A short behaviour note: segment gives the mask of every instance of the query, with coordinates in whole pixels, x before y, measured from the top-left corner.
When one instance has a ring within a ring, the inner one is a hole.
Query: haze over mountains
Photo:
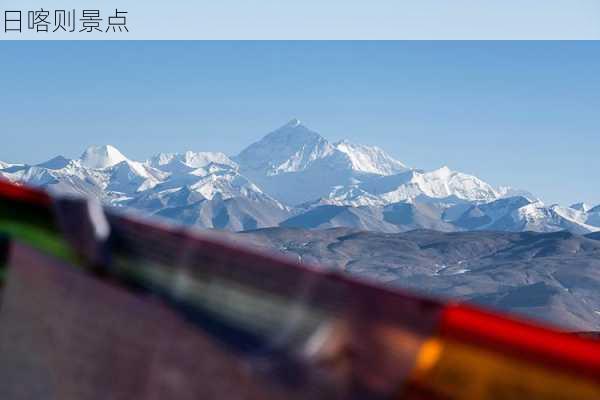
[[[333,143],[294,119],[232,157],[216,152],[186,152],[178,154],[160,153],[145,161],[132,161],[111,145],[90,147],[77,159],[72,160],[59,156],[38,165],[16,165],[0,162],[0,176],[16,182],[21,182],[62,193],[71,193],[97,196],[106,204],[117,207],[129,207],[199,227],[223,229],[236,231],[276,226],[306,228],[344,227],[384,232],[402,232],[419,228],[447,231],[491,230],[552,232],[562,230],[583,234],[600,230],[600,206],[592,207],[581,204],[571,206],[547,205],[528,192],[505,187],[497,188],[471,175],[452,170],[445,166],[433,171],[425,171],[407,166],[377,147],[354,144],[344,141]]]

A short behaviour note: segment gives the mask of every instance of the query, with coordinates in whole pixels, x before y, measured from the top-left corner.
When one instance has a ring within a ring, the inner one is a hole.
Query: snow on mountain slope
[[[600,231],[600,207],[593,207],[589,206],[584,203],[578,203],[579,207],[562,207],[558,205],[555,205],[551,207],[557,214],[566,219],[573,222],[584,226],[584,227],[592,232],[596,231]]]
[[[587,218],[587,214],[585,211],[568,207],[563,207],[556,204],[549,207],[554,210],[557,214],[566,219],[579,223],[585,224]]]
[[[318,164],[323,168],[335,167],[369,174],[388,175],[408,170],[404,164],[390,156],[378,147],[353,144],[346,140],[331,144],[322,136],[306,127],[299,120],[295,119],[267,135],[259,141],[249,146],[234,158],[243,170],[259,173],[269,176],[285,173],[292,173],[306,170]]]
[[[441,209],[429,204],[420,204],[398,203],[382,207],[376,207],[368,206],[360,207],[329,205],[320,205],[298,214],[281,223],[280,227],[289,227],[309,229],[337,228],[341,227],[390,233],[403,232],[415,229],[434,229],[440,231],[452,231],[456,230],[454,226],[441,220]]]
[[[189,186],[190,190],[195,191],[201,194],[207,199],[211,200],[217,196],[222,199],[226,199],[240,197],[255,201],[267,201],[273,203],[277,208],[286,209],[286,207],[266,194],[257,186],[246,178],[235,171],[230,169],[230,170],[212,172],[199,176],[197,181]]]
[[[245,170],[270,176],[282,173],[302,171],[315,161],[331,155],[336,149],[324,138],[317,133],[307,128],[298,119],[294,119],[283,126],[267,135],[257,142],[250,145],[233,159]]]
[[[599,228],[600,228],[600,205],[597,206],[593,207],[591,207],[586,213],[587,215],[586,220],[586,224]]]
[[[596,228],[586,223],[586,214],[580,211],[555,205],[549,207],[538,201],[531,201],[527,198],[519,197],[503,198],[489,203],[473,205],[452,223],[461,228],[467,230],[518,231],[524,231],[551,232],[563,230],[568,230],[574,233],[584,234],[596,231]]]
[[[587,212],[591,210],[592,208],[591,206],[584,202],[578,202],[580,203],[576,203],[569,206],[569,208],[583,212]]]
[[[234,230],[253,229],[275,225],[288,217],[292,213],[289,209],[263,192],[252,183],[232,169],[221,171],[203,171],[199,169],[193,171],[196,175],[190,174],[186,185],[172,187],[168,180],[150,190],[144,191],[133,198],[120,204],[135,209],[190,225],[206,228],[210,228]]]
[[[205,199],[188,205],[163,208],[154,215],[167,218],[189,225],[206,228],[223,229],[235,231],[249,230],[275,226],[290,215],[289,210],[280,208],[278,203],[269,201],[259,202],[243,197],[236,197],[224,199],[216,195],[212,200]]]
[[[109,191],[131,194],[144,191],[153,188],[168,177],[167,173],[160,171],[142,163],[128,160],[126,160],[114,165],[106,170],[109,175],[109,183],[106,188]]]
[[[396,175],[373,178],[351,186],[337,187],[325,198],[320,201],[326,204],[349,205],[357,206],[364,205],[383,205],[400,202],[414,202],[423,197],[434,199],[445,199],[452,198],[475,202],[488,202],[497,199],[499,195],[492,186],[471,175],[453,171],[446,166],[436,170],[428,172],[413,170]]]
[[[31,185],[36,186],[43,186],[56,181],[55,177],[49,170],[39,167],[33,166],[31,167],[27,167],[11,173],[5,172],[4,171],[3,176],[9,180],[14,182],[19,181],[25,182]]]
[[[126,194],[130,194],[152,188],[168,177],[168,173],[162,171],[140,162],[130,160],[126,157],[117,149],[109,144],[102,146],[92,146],[85,150],[80,158],[79,163],[83,169],[102,170],[106,171],[106,184],[104,189],[113,192],[118,192]]]
[[[112,146],[108,145],[102,146],[92,146],[85,150],[80,159],[82,167],[93,169],[102,169],[113,166],[127,159],[121,152]]]
[[[348,158],[350,162],[351,170],[381,175],[390,175],[405,171],[408,169],[404,164],[390,156],[378,147],[353,144],[344,140],[334,144],[335,149],[345,154]]]
[[[489,203],[479,204],[472,205],[460,215],[456,219],[446,218],[457,226],[465,230],[489,230],[518,231],[522,230],[523,222],[520,218],[515,218],[515,211],[532,203],[527,198],[519,196],[518,197],[502,198]]]
[[[332,144],[297,120],[293,120],[242,151],[234,160],[239,164],[241,173],[249,178],[280,201],[293,205],[304,203],[327,195],[337,186],[345,186],[354,184],[375,176],[386,175],[405,171],[406,167],[401,162],[394,159],[379,148],[361,145],[355,145],[345,141]]]
[[[358,207],[327,205],[321,205],[298,215],[292,217],[280,223],[280,227],[314,229],[324,229],[342,227],[348,227],[357,229],[392,233],[401,231],[396,226],[384,221],[381,209],[369,207]]]
[[[529,230],[539,232],[548,232],[564,230],[579,234],[586,234],[600,230],[600,229],[592,226],[585,223],[585,219],[583,213],[579,214],[567,208],[554,205],[546,208],[541,202],[536,202],[523,207],[516,211],[516,216],[525,222],[521,230]]]
[[[527,199],[532,202],[539,201],[541,200],[532,193],[526,190],[514,188],[510,186],[500,186],[495,189],[498,194],[499,198],[519,197],[523,197]]]
[[[219,152],[199,152],[187,151],[184,153],[159,153],[146,162],[149,165],[157,169],[169,172],[186,172],[186,166],[187,170],[201,168],[213,163],[237,168],[237,164],[223,153]],[[185,168],[176,168],[183,165]]]
[[[193,191],[186,185],[181,187],[158,190],[151,190],[145,191],[132,198],[126,200],[121,204],[130,208],[153,214],[166,208],[177,207],[181,207],[196,203],[206,199],[200,193]]]
[[[478,203],[468,202],[450,206],[443,201],[417,202],[402,202],[385,205],[352,206],[318,203],[281,224],[282,227],[295,227],[308,229],[341,227],[372,230],[383,232],[402,232],[414,229],[432,229],[440,231],[501,231],[516,232],[525,231],[552,232],[564,230],[580,234],[585,234],[600,230],[585,222],[585,215],[559,206],[546,207],[540,202],[532,202],[524,197],[503,198],[487,203]]]
[[[114,198],[119,197],[118,193],[131,195],[136,192],[154,187],[169,175],[138,162],[129,160],[113,146],[88,147],[80,159],[72,160],[59,156],[45,162],[32,166],[23,166],[17,169],[9,175],[9,179],[25,182],[31,185],[38,186],[61,192],[86,195],[100,195],[101,200],[111,202]]]
[[[34,186],[38,186],[57,193],[81,195],[90,195],[104,200],[110,197],[110,194],[105,191],[108,180],[103,172],[95,170],[83,168],[78,160],[70,160],[59,156],[48,161],[34,166],[28,165],[15,165],[0,171],[0,175],[9,180],[16,182],[22,182]]]
[[[169,175],[164,181],[119,204],[183,223],[202,227],[233,230],[252,229],[274,225],[289,216],[291,211],[282,204],[265,193],[257,186],[239,173],[235,164],[220,156],[213,157],[211,154],[195,164],[191,157],[163,159],[164,163],[153,163],[159,167],[173,166],[175,162],[186,166],[187,170],[180,170]],[[194,169],[190,165],[203,166]],[[231,164],[217,164],[215,161]],[[193,157],[197,162],[199,157]]]
[[[72,161],[62,156],[57,156],[45,162],[36,165],[39,167],[54,170],[59,170],[67,167]]]
[[[360,185],[351,185],[347,186],[335,186],[327,197],[321,198],[316,204],[322,204],[342,206],[352,206],[356,207],[365,206],[382,206],[386,204],[386,201],[378,195],[370,193],[366,190],[362,189]]]
[[[596,205],[596,206],[592,207],[587,211],[591,213],[596,212],[600,212],[600,205]]]
[[[395,225],[402,231],[407,231],[417,229],[429,229],[446,232],[457,231],[456,227],[442,218],[446,208],[443,204],[435,203],[408,203],[402,202],[388,205],[383,208],[383,216],[385,221]]]
[[[590,213],[589,212],[588,217],[586,220],[586,224],[600,229],[600,212],[593,212],[595,213]]]
[[[493,200],[499,197],[493,187],[474,176],[450,170],[447,166],[441,168],[430,172],[423,173],[415,171],[411,180],[410,185],[407,185],[408,190],[399,189],[389,193],[383,197],[390,202],[395,202],[409,198],[414,198],[421,194],[425,195],[432,198],[442,198],[454,196],[460,199],[483,202]],[[413,188],[417,190],[412,191]]]

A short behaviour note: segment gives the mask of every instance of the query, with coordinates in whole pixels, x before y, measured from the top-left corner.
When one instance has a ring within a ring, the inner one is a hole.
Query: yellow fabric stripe
[[[426,341],[419,351],[410,384],[415,385],[427,392],[448,400],[575,400],[600,400],[600,384],[589,379],[543,366],[488,350],[455,341],[433,338]]]

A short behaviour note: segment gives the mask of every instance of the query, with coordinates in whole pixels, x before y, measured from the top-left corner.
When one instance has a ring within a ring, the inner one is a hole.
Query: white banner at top
[[[199,40],[222,39],[234,40],[341,39],[370,39],[374,40],[397,39],[473,39],[477,40],[524,39],[600,39],[600,0],[352,0],[173,0],[169,1],[147,0],[3,0],[0,4],[0,40],[26,39],[31,40],[104,40],[108,39],[163,40]]]

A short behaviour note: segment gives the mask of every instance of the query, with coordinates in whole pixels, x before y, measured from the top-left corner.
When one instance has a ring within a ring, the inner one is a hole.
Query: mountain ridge
[[[583,236],[566,232],[539,233],[535,232],[444,232],[420,229],[399,233],[386,233],[343,228],[312,230],[284,227],[274,227],[236,233],[223,233],[225,239],[243,245],[289,257],[293,261],[321,268],[333,269],[382,284],[458,301],[465,301],[539,320],[567,329],[596,331],[600,329],[600,299],[597,294],[600,289],[600,237],[597,232]]]
[[[132,161],[112,145],[90,146],[77,160],[58,156],[37,165],[0,163],[0,177],[45,188],[55,192],[95,196],[110,206],[135,208],[150,214],[166,217],[199,227],[236,230],[274,226],[292,226],[312,229],[342,227],[398,232],[419,228],[428,228],[450,231],[494,229],[508,231],[530,230],[544,232],[564,230],[583,234],[600,230],[600,206],[575,204],[571,207],[547,206],[528,192],[507,187],[496,188],[475,176],[452,170],[446,166],[430,171],[408,167],[378,147],[352,143],[345,140],[332,143],[295,118],[245,148],[237,155],[231,157],[219,152],[188,151],[181,153],[159,153],[143,161]],[[219,212],[223,213],[222,218],[215,219],[209,216]]]

